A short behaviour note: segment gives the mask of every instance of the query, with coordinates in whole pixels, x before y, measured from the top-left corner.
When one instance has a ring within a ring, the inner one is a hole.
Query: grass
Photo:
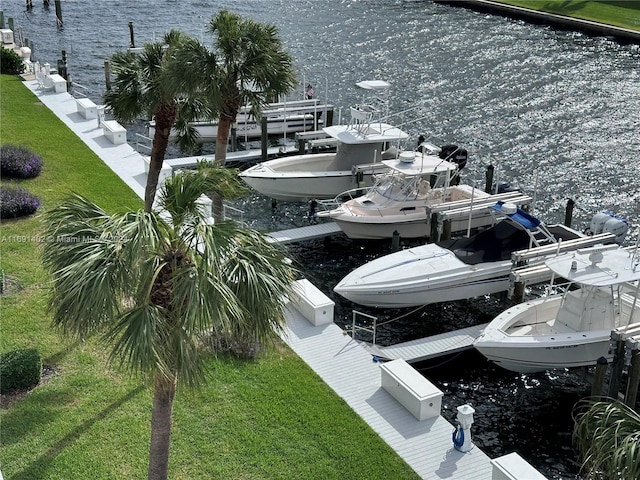
[[[47,381],[0,412],[0,464],[4,478],[15,480],[145,478],[150,434],[151,391],[140,380],[108,367],[105,350],[94,341],[72,342],[52,329],[47,311],[47,278],[39,259],[41,223],[38,213],[33,217],[1,222],[1,265],[8,276],[22,284],[23,290],[0,298],[0,352],[31,346],[40,350],[46,364],[57,372]],[[200,391],[182,391],[176,396],[169,475],[173,479],[289,479],[293,478],[354,479],[413,479],[419,476],[300,359],[282,343],[255,362],[243,362],[222,356],[209,358],[208,382]],[[26,188],[43,198],[40,212],[53,207],[71,190],[85,195],[109,211],[142,208],[142,201],[85,145],[16,78],[0,74],[0,143],[23,144],[43,156],[44,170],[39,178],[22,182]]]
[[[616,1],[608,0],[596,1],[574,0],[495,0],[501,3],[528,8],[534,10],[557,14],[635,30],[640,30],[640,1],[634,0],[624,0]]]

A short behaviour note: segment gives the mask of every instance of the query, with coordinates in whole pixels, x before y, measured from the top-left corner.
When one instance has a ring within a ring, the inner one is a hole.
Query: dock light
[[[467,404],[457,407],[458,412],[457,416],[457,420],[459,424],[453,432],[452,438],[455,449],[462,452],[468,452],[473,448],[473,444],[471,440],[471,435],[470,428],[474,421],[473,416],[475,411],[474,408]]]

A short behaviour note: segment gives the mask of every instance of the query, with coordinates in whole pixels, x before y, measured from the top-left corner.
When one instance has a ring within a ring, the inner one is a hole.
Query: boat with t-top
[[[548,259],[545,264],[554,274],[550,286],[554,288],[554,280],[561,279],[568,280],[563,293],[552,294],[516,305],[504,311],[489,323],[474,343],[474,347],[489,360],[506,369],[524,373],[536,372],[554,369],[594,366],[600,357],[610,360],[614,357],[610,345],[612,331],[617,330],[623,334],[627,331],[640,329],[640,260],[637,247],[631,250],[613,246],[580,249]]]

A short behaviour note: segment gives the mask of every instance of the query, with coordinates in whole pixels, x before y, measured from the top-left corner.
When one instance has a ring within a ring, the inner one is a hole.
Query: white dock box
[[[76,101],[77,111],[80,115],[86,119],[97,119],[97,106],[91,99],[84,97],[82,98],[77,98]]]
[[[310,282],[306,279],[302,279],[294,282],[293,291],[291,301],[299,312],[314,325],[319,325],[333,322],[334,318],[334,309],[335,303]]]
[[[102,122],[103,132],[106,137],[114,144],[122,144],[126,143],[126,129],[115,120],[110,120]]]
[[[520,480],[524,479],[531,480],[547,480],[547,478],[537,471],[533,466],[528,463],[516,453],[514,452],[509,454],[499,457],[490,461],[493,467],[491,480]]]
[[[441,412],[442,392],[403,359],[398,359],[381,364],[381,379],[382,387],[416,417],[419,421],[439,416]]]

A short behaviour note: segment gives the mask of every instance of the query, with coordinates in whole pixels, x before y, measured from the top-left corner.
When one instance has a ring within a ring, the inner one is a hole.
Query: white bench
[[[314,325],[319,325],[333,322],[334,318],[334,309],[335,303],[325,295],[316,287],[306,279],[303,279],[293,282],[293,292],[291,296],[291,301],[299,312]]]
[[[398,359],[381,364],[381,386],[420,421],[439,416],[441,411],[442,392],[403,359]]]
[[[86,119],[97,119],[97,105],[93,101],[88,98],[75,98],[76,103],[77,111],[80,115]]]
[[[110,120],[102,122],[103,133],[112,143],[117,145],[126,143],[126,129],[115,120]]]

